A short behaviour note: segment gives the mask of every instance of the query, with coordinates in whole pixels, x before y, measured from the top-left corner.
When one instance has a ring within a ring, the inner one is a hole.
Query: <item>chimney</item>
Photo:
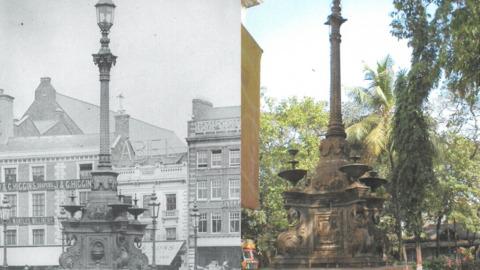
[[[198,119],[202,117],[206,111],[212,108],[213,106],[213,104],[207,101],[206,101],[199,99],[193,99],[192,101],[193,107],[192,111],[194,118],[194,119]]]
[[[55,120],[61,122],[63,122],[64,115],[64,111],[62,109],[58,108],[55,111]]]
[[[40,85],[38,87],[35,92],[35,99],[38,100],[53,102],[56,100],[56,91],[51,84],[51,78],[49,77],[43,77],[42,76]]]
[[[14,137],[13,116],[13,103],[14,97],[4,94],[4,90],[0,88],[0,143],[5,143],[9,137]]]
[[[115,136],[122,135],[122,137],[126,138],[129,137],[129,121],[130,115],[126,114],[119,114],[114,116],[115,118]]]

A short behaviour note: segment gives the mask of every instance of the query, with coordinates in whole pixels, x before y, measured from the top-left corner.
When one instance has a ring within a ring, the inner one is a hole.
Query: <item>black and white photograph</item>
[[[241,57],[240,40],[242,4],[240,0],[163,0],[129,1],[124,0],[18,1],[1,0],[0,5],[0,159],[3,230],[1,236],[0,265],[12,269],[240,269],[240,131]]]

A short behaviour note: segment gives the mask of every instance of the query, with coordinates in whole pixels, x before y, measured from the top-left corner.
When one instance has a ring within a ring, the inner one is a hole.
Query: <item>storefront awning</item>
[[[186,241],[159,241],[155,243],[155,249],[156,265],[170,265],[182,246]],[[153,251],[152,246],[152,242],[143,242],[141,249],[144,254],[148,257],[149,263],[153,262],[152,261],[152,257]]]
[[[59,265],[58,260],[62,250],[61,246],[33,246],[27,247],[9,246],[7,250],[7,254],[8,264],[11,266],[23,266],[27,265],[38,266],[50,266]],[[3,250],[0,254],[0,261],[4,262],[3,261]]]

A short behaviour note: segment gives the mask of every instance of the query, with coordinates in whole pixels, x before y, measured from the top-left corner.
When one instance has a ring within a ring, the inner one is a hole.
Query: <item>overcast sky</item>
[[[191,119],[192,98],[203,98],[213,103],[214,107],[240,105],[240,0],[144,0],[140,1],[124,0],[113,0],[116,6],[115,19],[110,35],[110,47],[113,54],[118,56],[117,65],[111,70],[110,95],[110,109],[117,111],[119,107],[117,96],[122,92],[124,97],[123,106],[130,116],[173,131],[182,138],[187,137],[187,120]],[[14,116],[20,118],[34,99],[34,92],[40,83],[40,77],[51,77],[52,84],[59,93],[98,105],[100,97],[99,71],[93,62],[92,54],[99,52],[101,34],[96,22],[95,0],[44,0],[40,1],[24,0],[0,0],[0,87],[7,94],[14,96]]]
[[[267,87],[267,95],[279,99],[287,98],[294,95],[314,97],[318,100],[329,100],[330,80],[330,55],[329,26],[324,24],[331,13],[331,0],[264,0],[263,4],[249,9],[246,18],[246,27],[260,46],[264,51],[261,65],[261,85]],[[411,50],[405,41],[399,41],[390,34],[392,18],[388,16],[393,10],[392,0],[342,0],[342,16],[348,20],[342,26],[340,30],[342,36],[341,51],[342,86],[365,86],[363,68],[363,61],[375,69],[377,61],[390,54],[396,63],[396,69],[410,67]],[[342,96],[343,101],[347,98]]]

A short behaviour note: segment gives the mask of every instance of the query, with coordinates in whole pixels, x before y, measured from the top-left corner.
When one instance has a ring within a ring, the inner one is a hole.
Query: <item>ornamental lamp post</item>
[[[100,149],[98,170],[111,170],[109,135],[110,134],[109,127],[109,90],[110,72],[112,65],[115,65],[117,56],[114,56],[111,52],[108,45],[110,42],[108,35],[109,31],[113,24],[114,20],[114,14],[115,6],[111,0],[101,0],[95,5],[97,16],[97,23],[101,30],[102,38],[100,39],[101,47],[98,54],[93,54],[94,62],[98,67],[100,72],[101,91],[100,106]]]
[[[156,230],[157,219],[159,215],[160,203],[157,198],[155,191],[155,187],[154,186],[152,195],[150,200],[148,204],[149,209],[151,218],[152,218],[153,230],[153,240],[152,247],[153,251],[152,260],[152,270],[156,270],[155,254]]]
[[[190,214],[192,221],[194,232],[194,244],[195,248],[194,263],[194,270],[197,270],[197,250],[198,252],[197,245],[197,241],[198,235],[197,235],[200,213],[198,213],[197,203],[195,199],[194,204],[191,214],[190,212]]]
[[[4,194],[4,198],[2,202],[1,211],[1,216],[4,227],[4,255],[3,268],[4,270],[8,270],[7,257],[7,246],[6,242],[7,234],[6,236],[7,230],[7,222],[8,222],[10,218],[10,214],[11,206],[8,201],[7,197]]]
[[[60,211],[60,216],[58,216],[58,220],[59,220],[61,226],[62,236],[62,254],[64,251],[64,244],[65,238],[64,240],[65,232],[64,234],[65,229],[62,223],[62,221],[67,220],[68,218],[68,217],[64,208],[62,207]]]

